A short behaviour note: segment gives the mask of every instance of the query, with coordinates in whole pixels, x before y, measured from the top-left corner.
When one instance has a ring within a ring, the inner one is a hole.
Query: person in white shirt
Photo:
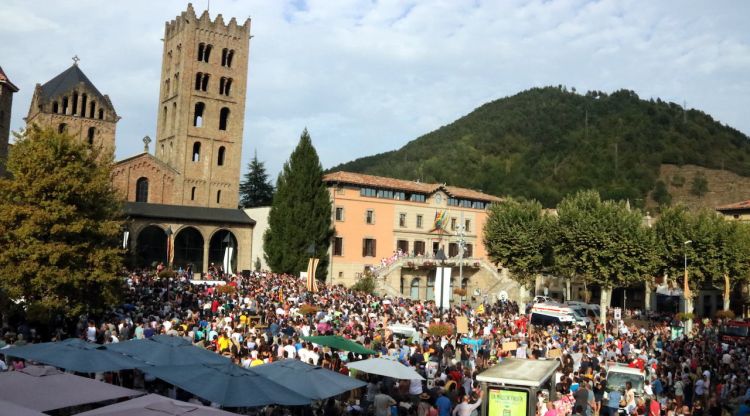
[[[478,393],[478,399],[476,403],[470,404],[469,402],[470,394],[464,395],[462,403],[458,404],[452,411],[452,416],[470,416],[473,411],[481,406],[482,400],[482,392],[481,389]]]

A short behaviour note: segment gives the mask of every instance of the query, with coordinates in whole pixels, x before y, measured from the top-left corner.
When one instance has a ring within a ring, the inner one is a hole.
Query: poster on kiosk
[[[533,360],[513,358],[505,358],[500,363],[476,376],[482,387],[484,400],[482,404],[482,416],[532,416],[536,415],[537,393],[541,391],[550,400],[555,400],[555,379],[554,375],[560,364],[560,360]]]

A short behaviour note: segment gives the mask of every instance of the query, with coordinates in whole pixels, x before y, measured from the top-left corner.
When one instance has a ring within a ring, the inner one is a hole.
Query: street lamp
[[[684,267],[683,296],[684,296],[684,311],[686,314],[690,312],[691,306],[691,296],[689,286],[688,276],[687,261],[687,246],[692,243],[692,240],[683,241]],[[687,319],[685,328],[687,334],[689,338],[692,331],[692,319]]]

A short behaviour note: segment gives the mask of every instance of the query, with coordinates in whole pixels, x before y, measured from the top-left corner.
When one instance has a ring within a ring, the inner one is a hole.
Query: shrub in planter
[[[165,269],[158,273],[158,277],[161,279],[167,279],[176,277],[176,272],[173,270],[169,269]]]
[[[446,323],[434,323],[428,326],[428,333],[433,336],[439,337],[451,335],[453,330],[453,325]]]
[[[318,307],[313,305],[307,304],[305,304],[300,307],[299,312],[303,315],[305,316],[317,314],[318,310]]]
[[[733,311],[729,310],[721,310],[716,312],[715,317],[719,319],[723,319],[730,320],[735,318],[735,314]]]

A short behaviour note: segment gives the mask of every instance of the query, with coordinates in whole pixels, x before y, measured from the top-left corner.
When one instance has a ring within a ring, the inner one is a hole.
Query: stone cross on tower
[[[77,55],[74,55],[74,57],[72,57],[73,62],[74,60],[74,65],[76,65],[77,67],[79,60],[80,62],[80,60]]]
[[[151,138],[148,136],[144,136],[144,137],[142,140],[144,144],[144,153],[148,153],[149,151],[149,145],[151,141]]]

